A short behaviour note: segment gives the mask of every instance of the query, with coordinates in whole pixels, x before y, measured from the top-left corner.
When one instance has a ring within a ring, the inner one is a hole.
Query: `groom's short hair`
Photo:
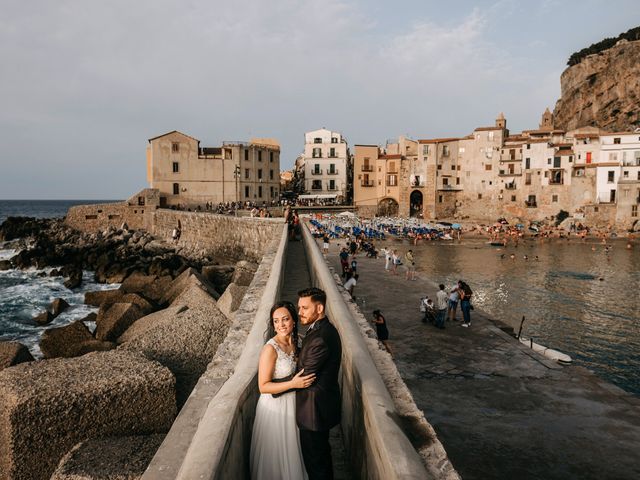
[[[326,304],[326,294],[323,290],[316,287],[311,287],[298,291],[298,297],[301,298],[306,297],[310,297],[313,302],[322,304],[324,307]]]

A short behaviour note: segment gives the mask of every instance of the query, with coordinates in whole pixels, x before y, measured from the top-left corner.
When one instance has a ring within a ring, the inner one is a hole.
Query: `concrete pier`
[[[358,304],[369,319],[373,309],[381,309],[387,320],[395,362],[415,401],[435,429],[455,468],[464,479],[640,479],[640,462],[636,459],[640,446],[640,399],[602,380],[586,369],[576,366],[561,366],[535,353],[498,328],[495,323],[476,309],[472,313],[472,328],[460,328],[461,311],[457,312],[458,322],[447,322],[444,331],[422,322],[418,302],[424,294],[435,299],[437,279],[429,279],[424,272],[419,272],[417,281],[406,281],[402,270],[397,277],[384,271],[384,259],[373,260],[358,254],[358,271],[360,279],[354,293]],[[332,241],[328,261],[339,272],[338,244],[345,241]]]

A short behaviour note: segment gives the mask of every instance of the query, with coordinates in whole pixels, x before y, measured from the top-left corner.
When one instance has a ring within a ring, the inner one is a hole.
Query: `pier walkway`
[[[359,281],[354,293],[363,313],[370,319],[372,310],[381,309],[388,323],[391,346],[398,369],[420,408],[435,429],[455,468],[465,480],[478,479],[635,479],[640,478],[640,399],[600,379],[589,371],[578,366],[563,367],[533,352],[500,329],[477,309],[472,312],[472,328],[460,328],[460,310],[457,322],[447,322],[444,331],[422,322],[418,302],[424,294],[435,299],[437,279],[427,279],[424,272],[418,272],[418,281],[406,281],[403,270],[397,277],[384,271],[384,259],[373,260],[358,254]],[[336,240],[330,244],[329,264],[339,272],[338,246],[344,240]]]
[[[297,292],[302,289],[312,286],[304,246],[302,241],[290,241],[287,247],[284,276],[284,280],[281,295],[282,299],[290,301],[297,306]],[[345,450],[341,427],[339,425],[332,430],[330,438],[335,480],[348,480],[353,478],[352,474],[345,456]],[[304,330],[302,328],[301,335]]]

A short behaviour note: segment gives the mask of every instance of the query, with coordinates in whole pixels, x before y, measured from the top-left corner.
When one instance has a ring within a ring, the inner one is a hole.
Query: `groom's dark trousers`
[[[341,409],[341,400],[338,379],[341,357],[341,341],[337,331],[326,317],[315,323],[304,338],[298,361],[298,371],[304,369],[304,376],[315,372],[316,380],[309,388],[296,390],[296,418],[300,433],[301,447],[305,465],[310,480],[333,479],[333,473],[329,434],[330,429],[340,423]]]

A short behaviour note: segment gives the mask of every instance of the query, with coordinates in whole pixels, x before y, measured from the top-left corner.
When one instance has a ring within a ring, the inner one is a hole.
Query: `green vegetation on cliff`
[[[572,66],[580,63],[583,59],[589,55],[600,53],[613,47],[619,41],[623,39],[630,41],[640,40],[640,27],[635,27],[622,34],[614,38],[606,38],[603,40],[579,51],[572,54],[569,58],[567,65]]]

